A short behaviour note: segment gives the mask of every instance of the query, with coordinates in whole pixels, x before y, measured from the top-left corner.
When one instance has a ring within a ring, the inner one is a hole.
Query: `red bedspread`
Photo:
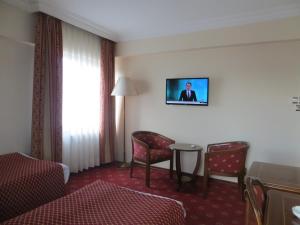
[[[5,225],[38,224],[49,225],[56,224],[65,225],[69,224],[76,225],[94,224],[103,225],[184,225],[184,212],[182,206],[174,200],[138,192],[128,189],[120,187],[114,184],[107,183],[103,181],[97,181],[71,194],[42,206],[25,214],[4,222]]]
[[[64,194],[64,179],[62,167],[58,164],[53,162],[41,160],[34,160],[17,153],[0,155],[0,222],[10,218],[14,217],[30,210],[48,202],[63,196]]]

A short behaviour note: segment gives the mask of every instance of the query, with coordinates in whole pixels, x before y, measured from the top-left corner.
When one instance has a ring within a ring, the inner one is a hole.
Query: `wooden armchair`
[[[213,175],[233,177],[237,177],[239,186],[242,190],[242,197],[243,199],[244,181],[244,177],[246,173],[245,162],[247,153],[249,146],[247,142],[237,141],[232,142],[226,142],[222,143],[210,144],[207,147],[207,152],[205,153],[204,172],[203,193],[205,198],[207,196],[208,182],[209,176]]]
[[[264,215],[265,206],[266,202],[266,190],[262,183],[258,180],[253,178],[248,177],[246,181],[246,188],[245,193],[247,206],[246,211],[246,225],[252,225],[254,224],[259,225],[263,225]],[[255,220],[253,220],[253,217],[255,217]]]
[[[132,177],[133,169],[135,163],[138,163],[146,165],[146,178],[145,183],[147,187],[150,187],[150,165],[156,163],[164,161],[170,160],[170,178],[172,178],[173,172],[173,152],[169,149],[168,145],[175,143],[175,141],[162,135],[153,132],[145,131],[137,131],[132,134],[132,159],[131,164],[130,177]]]

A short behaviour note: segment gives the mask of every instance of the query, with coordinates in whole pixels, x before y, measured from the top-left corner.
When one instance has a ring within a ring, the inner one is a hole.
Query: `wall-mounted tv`
[[[201,78],[178,78],[166,79],[166,104],[185,105],[191,105],[208,106],[209,83],[209,78],[205,77]]]

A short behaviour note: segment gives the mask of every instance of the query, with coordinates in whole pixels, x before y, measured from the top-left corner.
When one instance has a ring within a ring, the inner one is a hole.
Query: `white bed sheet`
[[[65,185],[68,181],[70,176],[70,170],[68,166],[62,163],[57,163],[62,166],[64,175],[64,179]],[[30,156],[24,153],[18,152],[20,154],[26,157],[37,160],[37,159]]]

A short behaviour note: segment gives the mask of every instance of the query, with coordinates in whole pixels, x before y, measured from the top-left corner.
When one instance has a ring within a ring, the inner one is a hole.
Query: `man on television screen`
[[[195,101],[196,103],[197,99],[195,91],[191,90],[191,86],[192,86],[191,82],[187,82],[186,84],[186,88],[184,91],[183,89],[180,95],[179,100],[180,101]]]

